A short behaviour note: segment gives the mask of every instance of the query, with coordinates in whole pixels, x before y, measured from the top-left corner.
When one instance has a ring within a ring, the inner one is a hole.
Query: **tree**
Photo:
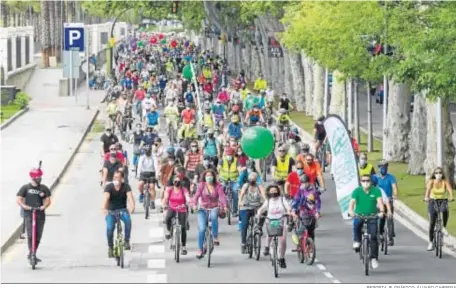
[[[41,8],[41,17],[40,21],[41,31],[41,36],[40,34],[42,49],[42,54],[43,66],[45,67],[49,67],[49,59],[51,47],[51,38],[50,33],[51,35],[50,26],[50,15],[49,11],[50,9],[50,5],[48,1],[42,0],[40,10]]]

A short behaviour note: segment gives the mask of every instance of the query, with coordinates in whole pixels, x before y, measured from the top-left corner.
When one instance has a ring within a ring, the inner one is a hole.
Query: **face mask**
[[[247,169],[248,174],[249,173],[252,173],[253,171],[253,169],[249,169],[251,168]]]
[[[196,147],[192,147],[191,149],[194,153],[195,151],[196,153],[197,149]]]
[[[180,186],[180,181],[175,181],[174,180],[173,185],[176,187]]]
[[[214,178],[211,176],[206,176],[205,178],[206,182],[211,183],[213,182]]]
[[[35,178],[37,179],[33,179],[36,184],[40,185],[40,184],[42,180],[42,178]]]
[[[187,110],[190,110],[190,107],[186,107]]]
[[[110,137],[111,136],[111,132],[106,132],[106,136]]]
[[[208,160],[204,160],[203,163],[205,167],[209,166],[209,161]]]
[[[435,174],[435,178],[438,180],[441,180],[442,178],[442,174]]]
[[[209,138],[214,138],[214,134],[209,134],[209,136],[208,134]]]
[[[256,180],[251,180],[250,178],[249,183],[251,186],[255,186],[256,184]]]
[[[242,152],[238,152],[237,154],[238,156],[242,156]]]
[[[385,167],[381,167],[380,170],[380,174],[382,175],[386,175],[387,173],[387,168]]]
[[[274,194],[270,194],[271,199],[272,198],[276,198],[279,197],[279,194],[277,193],[272,193]]]
[[[147,157],[148,156],[151,156],[151,152],[153,151],[149,151],[145,153]]]
[[[115,186],[119,186],[120,182],[121,181],[115,180],[113,180],[114,187]]]
[[[364,159],[360,159],[359,162],[360,166],[363,167],[367,164],[367,161]]]
[[[186,152],[186,148],[182,147],[181,149],[184,154]]]
[[[305,162],[309,165],[311,165],[313,161],[307,161]]]
[[[370,183],[366,182],[363,182],[362,185],[363,188],[366,189],[370,187]]]
[[[320,121],[316,122],[320,125],[323,123]]]
[[[288,141],[290,144],[294,144],[295,143],[295,139],[288,139]]]
[[[232,156],[228,156],[225,158],[229,161],[232,161],[233,159],[233,157]]]
[[[174,165],[175,161],[168,161],[168,163],[170,166]]]
[[[152,135],[151,134],[151,132],[147,131],[145,134],[148,136]]]

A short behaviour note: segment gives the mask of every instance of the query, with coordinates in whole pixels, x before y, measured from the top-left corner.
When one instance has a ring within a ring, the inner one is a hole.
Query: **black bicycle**
[[[150,208],[152,205],[152,201],[150,195],[150,184],[154,184],[155,186],[155,176],[148,175],[144,175],[147,176],[144,180],[144,198],[143,205],[145,212],[145,219],[148,219],[149,217],[149,212]]]
[[[356,215],[355,217],[363,221],[362,236],[361,244],[360,246],[359,255],[364,267],[364,271],[366,276],[368,276],[370,267],[371,251],[370,246],[371,236],[368,231],[368,222],[371,220],[377,220],[378,217],[375,213],[374,215],[370,215],[364,216]]]
[[[182,228],[180,224],[178,216],[179,216],[179,212],[175,212],[175,217],[173,217],[172,221],[171,238],[171,242],[170,249],[174,251],[174,258],[177,264],[178,262],[179,264],[180,258],[181,242]]]
[[[109,215],[114,215],[116,220],[116,230],[117,230],[115,243],[114,246],[114,255],[118,266],[123,269],[124,267],[124,238],[122,229],[121,218],[121,213],[123,213],[119,210],[115,210],[117,211],[109,211]]]
[[[322,171],[323,172],[325,172],[326,166],[326,145],[322,140],[321,143],[319,146],[319,148],[316,154],[318,160],[319,160]]]
[[[443,221],[442,217],[441,208],[445,206],[443,205],[448,205],[448,200],[446,199],[434,199],[433,201],[432,199],[434,209],[437,213],[437,218],[435,226],[434,233],[433,245],[435,248],[435,253],[436,257],[442,258],[442,252],[444,243],[443,242],[443,230],[442,232],[443,225]]]
[[[214,249],[214,241],[212,233],[212,227],[211,212],[212,210],[216,210],[220,209],[217,206],[216,208],[208,209],[202,209],[205,211],[206,215],[206,228],[203,245],[203,255],[207,255],[207,267],[210,268],[211,262],[211,255]]]
[[[274,273],[274,277],[278,279],[279,258],[278,253],[279,237],[283,237],[283,230],[284,226],[283,222],[284,222],[282,218],[287,218],[288,216],[289,215],[285,215],[278,219],[274,219],[266,218],[270,221],[269,222],[267,226],[267,232],[269,237],[272,238],[270,250],[272,250],[272,254],[270,254],[270,258]]]
[[[228,225],[231,225],[231,216],[234,206],[233,194],[232,187],[232,182],[231,180],[227,180],[225,183],[225,185],[224,189],[225,195],[228,205],[228,211],[226,215]]]
[[[252,216],[249,220],[247,231],[246,248],[247,253],[249,254],[249,258],[253,258],[253,253],[255,253],[255,258],[257,261],[260,259],[261,251],[261,236],[257,227],[258,223],[258,219],[256,217]],[[255,216],[256,214],[257,209],[253,209]]]

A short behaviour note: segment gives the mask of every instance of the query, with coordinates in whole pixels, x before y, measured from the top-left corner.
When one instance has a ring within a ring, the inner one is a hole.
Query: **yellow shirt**
[[[109,103],[106,109],[107,114],[110,115],[115,115],[117,112],[117,105],[114,103]]]
[[[243,102],[246,98],[249,91],[248,89],[241,89],[240,92],[241,99]]]
[[[254,84],[254,90],[266,90],[267,86],[267,81],[264,79],[257,79]]]
[[[437,188],[436,186],[436,182],[434,180],[434,182],[431,189],[430,198],[433,199],[447,199],[447,193],[446,189],[445,182],[442,181],[440,184],[441,184],[441,187]]]
[[[209,128],[213,128],[214,124],[214,122],[211,114],[204,114],[203,117],[203,124],[204,126]]]
[[[288,122],[288,124],[291,120],[289,116],[285,114],[281,115],[280,114],[277,118],[277,122],[281,123],[285,123]]]

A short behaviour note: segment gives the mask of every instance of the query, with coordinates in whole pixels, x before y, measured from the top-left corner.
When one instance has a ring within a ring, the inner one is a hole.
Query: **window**
[[[121,34],[120,32],[121,36],[125,36],[125,28],[121,28]]]
[[[22,38],[20,37],[16,37],[16,69],[22,67],[22,58],[21,60],[22,54],[21,52],[22,48]]]
[[[30,62],[30,35],[25,38],[25,65],[28,65]]]
[[[12,57],[12,42],[11,38],[8,38],[7,43],[7,70],[8,72],[13,70]]]
[[[108,42],[108,32],[102,32],[101,31],[100,36],[101,45],[106,45]]]

